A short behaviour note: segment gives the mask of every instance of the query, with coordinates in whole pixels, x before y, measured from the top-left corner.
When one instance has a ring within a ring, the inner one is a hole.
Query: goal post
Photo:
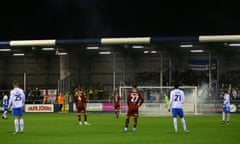
[[[165,100],[165,95],[169,96],[170,92],[173,88],[173,86],[138,86],[138,91],[142,93],[145,99],[144,104],[140,107],[139,112],[144,115],[156,116],[163,115],[169,115],[172,114],[168,112],[167,108],[167,104]],[[197,86],[180,86],[180,90],[181,89],[184,91],[185,95],[184,110],[185,114],[199,114],[198,111],[197,102],[198,104],[197,95]],[[133,88],[130,86],[119,86],[119,94],[121,98],[121,113],[126,113],[127,109],[127,93]]]

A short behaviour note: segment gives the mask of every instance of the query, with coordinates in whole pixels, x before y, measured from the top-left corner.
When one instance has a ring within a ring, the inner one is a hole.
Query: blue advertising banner
[[[209,69],[209,60],[207,59],[191,59],[189,60],[188,61],[188,65],[191,70],[196,71],[208,71]],[[212,59],[211,62],[211,70],[213,70],[213,71],[217,69],[217,61],[216,59]]]
[[[221,113],[222,111],[223,106],[222,103],[205,103],[201,104],[198,104],[198,112],[203,113]],[[230,108],[230,112],[233,113],[240,113],[240,104],[237,102],[231,102]]]

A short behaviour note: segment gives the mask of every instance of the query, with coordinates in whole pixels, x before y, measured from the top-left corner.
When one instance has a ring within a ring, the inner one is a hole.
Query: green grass
[[[165,144],[227,144],[238,143],[240,139],[240,114],[231,114],[231,123],[228,125],[221,125],[221,114],[210,115],[190,116],[185,117],[190,134],[184,134],[179,120],[178,122],[179,126],[179,133],[177,134],[173,133],[173,129],[172,118],[168,116],[154,117],[148,117],[140,116],[138,125],[137,132],[131,132],[133,121],[131,118],[129,132],[125,133],[122,132],[125,121],[125,116],[123,115],[118,119],[115,118],[113,113],[109,114],[104,114],[88,113],[88,120],[91,125],[87,126],[83,125],[79,127],[77,120],[76,113],[24,113],[25,123],[25,134],[12,135],[13,127],[13,118],[10,114],[8,120],[0,120],[0,143],[5,144],[81,144],[134,144],[138,143],[149,144],[154,144],[158,143]]]

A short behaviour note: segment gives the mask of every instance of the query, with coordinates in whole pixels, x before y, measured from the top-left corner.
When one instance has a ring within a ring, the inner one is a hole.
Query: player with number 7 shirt
[[[124,132],[127,132],[128,131],[129,121],[130,123],[130,118],[133,117],[134,119],[133,127],[133,131],[135,132],[137,127],[138,122],[139,110],[138,112],[139,107],[143,104],[144,100],[144,99],[143,95],[139,92],[137,90],[137,86],[135,85],[132,86],[132,91],[128,92],[127,101],[128,109],[126,117],[125,124]]]

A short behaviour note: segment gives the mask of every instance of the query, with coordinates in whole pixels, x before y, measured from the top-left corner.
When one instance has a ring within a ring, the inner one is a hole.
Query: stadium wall
[[[23,74],[26,73],[27,79],[27,86],[31,87],[48,88],[57,88],[60,77],[60,61],[59,56],[53,55],[50,56],[45,54],[36,56],[34,52],[31,54],[23,57],[3,56],[0,57],[0,81],[1,88],[7,88],[13,79],[20,82],[21,87],[23,87]],[[47,40],[24,40],[0,41],[0,47],[20,47],[25,48],[29,47],[32,48],[48,46],[58,47],[70,45],[95,45],[93,44],[102,45],[122,45],[123,50],[126,44],[132,45],[133,44],[156,44],[160,43],[183,42],[215,43],[218,42],[235,42],[239,41],[240,37],[239,35],[219,35],[215,36],[200,36],[166,37],[146,37],[124,38],[110,38],[88,39],[79,39],[59,40],[55,39]],[[73,85],[84,84],[97,84],[100,82],[107,86],[112,87],[113,85],[113,55],[105,56],[95,55],[88,57],[84,56],[84,54],[74,53],[74,52],[68,57],[69,71],[71,75],[71,82]],[[137,72],[142,71],[160,71],[160,55],[156,55],[135,57],[131,54],[126,53],[129,55],[116,55],[116,82],[125,81],[125,80],[134,78]],[[186,58],[187,59],[191,57],[183,55],[179,57],[175,55],[171,56],[163,54],[163,67],[165,72],[169,67],[169,59],[173,57],[172,66],[172,71],[178,70],[182,71],[187,68]],[[226,72],[224,71],[239,69],[238,65],[239,65],[240,58],[236,56],[226,56],[222,55],[214,56],[220,61],[220,72]],[[195,55],[194,58],[208,58],[208,55],[203,56]]]
[[[0,85],[1,89],[8,89],[9,84],[11,83],[13,79],[19,81],[22,88],[23,86],[23,74],[26,73],[27,83],[27,87],[38,87],[42,89],[49,88],[57,88],[59,77],[60,79],[60,70],[59,61],[58,57],[53,56],[51,57],[44,56],[40,57],[30,56],[26,56],[24,59],[19,57],[0,57]],[[112,56],[104,56],[92,57],[89,59],[83,57],[79,58],[76,55],[71,58],[70,66],[71,80],[74,85],[83,84],[96,84],[100,82],[107,86],[113,86],[113,69]],[[143,56],[135,58],[129,56],[117,55],[116,60],[116,81],[118,85],[120,81],[130,80],[135,78],[137,72],[159,72],[160,68],[159,59],[158,55],[147,56]],[[240,57],[230,56],[234,59],[223,57],[218,57],[219,63],[219,72],[225,72],[229,70],[236,70],[238,67],[238,62],[240,61]],[[183,57],[179,59],[173,59],[172,64],[172,71],[178,70],[179,72],[183,71],[188,67],[187,62],[188,59],[192,59],[192,57]],[[165,56],[163,62],[163,72],[167,72],[169,68],[169,57]],[[198,56],[193,59],[202,59],[207,58],[204,56]]]

